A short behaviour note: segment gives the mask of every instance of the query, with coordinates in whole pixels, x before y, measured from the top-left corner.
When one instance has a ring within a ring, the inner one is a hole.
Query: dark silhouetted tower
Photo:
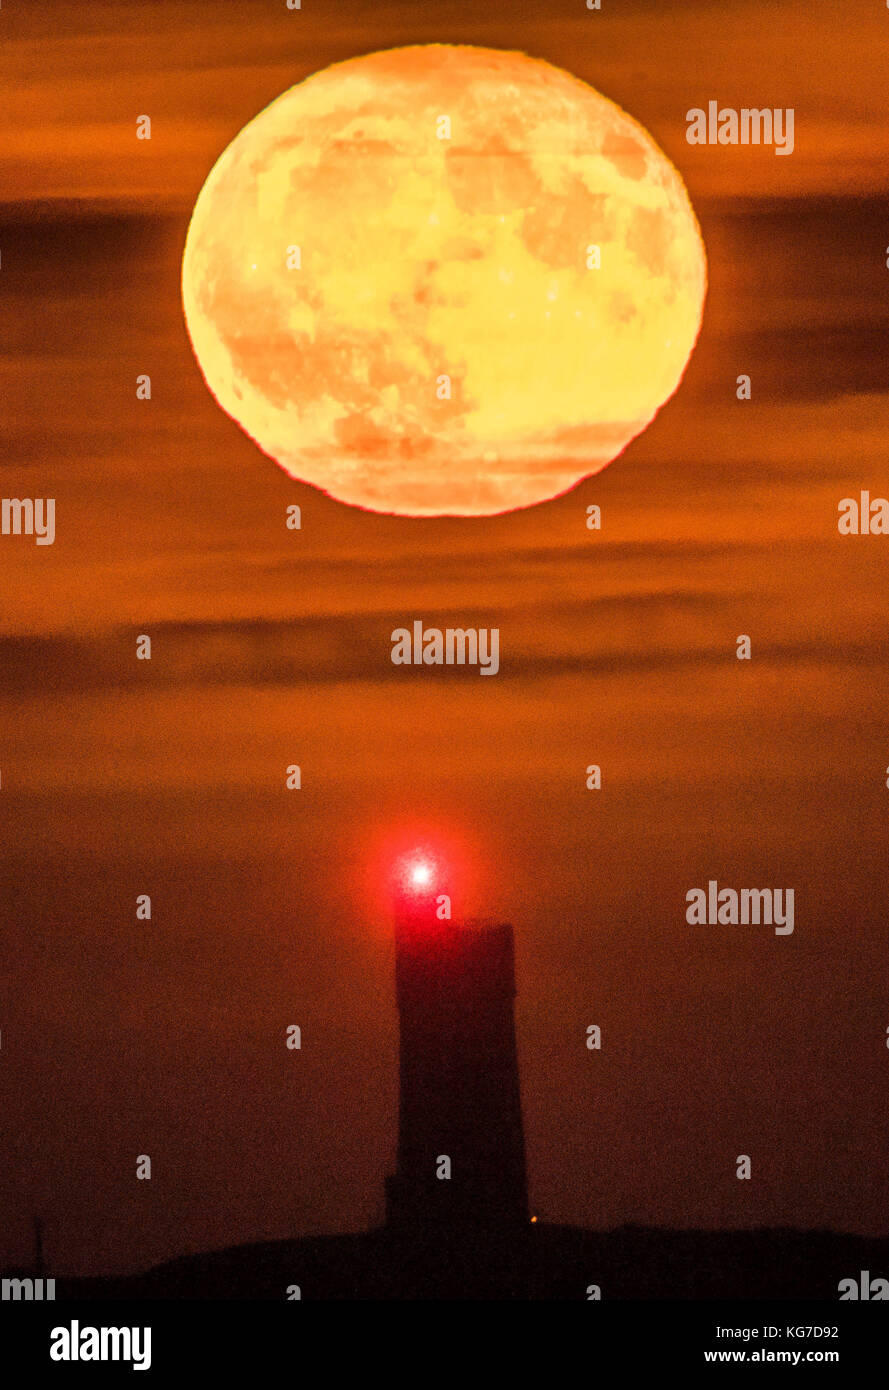
[[[521,1105],[514,1022],[515,975],[512,927],[502,923],[439,921],[436,915],[436,887],[399,891],[395,905],[396,987],[400,1026],[400,1104],[397,1173],[387,1181],[387,1224],[394,1230],[453,1231],[467,1227],[507,1228],[528,1225],[528,1211]],[[450,1179],[436,1176],[444,1158],[450,1161]]]

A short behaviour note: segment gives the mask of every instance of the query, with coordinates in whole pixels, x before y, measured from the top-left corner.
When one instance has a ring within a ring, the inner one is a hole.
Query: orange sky
[[[4,15],[0,66],[4,89],[2,176],[6,198],[36,199],[69,196],[182,207],[192,200],[216,157],[250,116],[307,74],[354,53],[414,42],[467,42],[522,49],[570,68],[639,118],[681,168],[693,195],[781,195],[885,190],[889,184],[889,136],[885,72],[877,56],[885,50],[887,17],[872,0],[845,0],[841,23],[835,6],[803,0],[701,0],[664,10],[655,0],[588,12],[581,2],[555,13],[546,0],[516,5],[502,0],[479,7],[451,0],[424,7],[409,0],[384,0],[356,21],[352,8],[338,0],[308,0],[301,11],[244,0],[210,6],[203,0],[156,0],[149,6],[114,0],[84,6],[77,0],[54,0],[51,30],[38,8],[12,6]],[[802,130],[794,158],[766,158],[752,147],[716,151],[684,144],[686,111],[712,98],[727,106],[793,106]],[[150,148],[131,139],[137,114],[150,113],[156,126]]]
[[[884,1227],[886,1076],[886,538],[838,536],[836,503],[861,488],[889,497],[886,267],[889,213],[884,46],[889,10],[804,4],[642,5],[549,18],[550,5],[378,5],[357,24],[345,5],[110,4],[39,9],[3,7],[0,247],[7,314],[0,368],[5,496],[56,496],[56,545],[0,538],[0,768],[5,835],[2,1106],[11,1120],[0,1146],[0,1202],[12,1213],[0,1261],[24,1254],[31,1204],[45,1209],[49,1253],[61,1272],[136,1267],[181,1251],[293,1232],[356,1229],[379,1218],[393,1151],[397,1068],[391,938],[367,872],[382,827],[431,819],[471,845],[481,865],[473,909],[503,912],[516,924],[520,1048],[533,1205],[543,1218],[593,1226],[799,1224],[874,1232]],[[621,459],[565,497],[518,515],[423,522],[360,513],[289,481],[215,406],[192,357],[179,306],[179,265],[190,206],[213,160],[244,122],[294,80],[347,54],[426,38],[517,46],[571,68],[640,119],[680,167],[709,248],[710,289],[701,340],[679,393]],[[389,632],[412,619],[501,627],[501,674],[402,671],[389,663]],[[728,886],[795,886],[798,924],[792,938],[685,925],[684,893],[714,876]],[[796,106],[796,153],[686,146],[683,115],[712,96],[724,104]],[[296,1060],[278,1043],[292,1021],[307,1039]],[[156,901],[150,932],[133,920],[139,892]],[[131,1175],[140,1152],[156,1163],[150,1192]],[[283,792],[283,767],[302,764],[303,792]],[[151,667],[132,658],[138,632],[154,638]],[[735,1182],[734,1156],[753,1155],[755,1181]],[[582,1046],[590,1022],[605,1029],[601,1057]],[[602,793],[583,790],[587,763],[603,765]],[[154,119],[149,149],[132,137],[142,111]],[[754,661],[734,661],[736,634],[752,635]],[[152,403],[134,400],[134,378],[152,373]],[[304,508],[301,533],[282,525],[290,501]],[[601,535],[584,529],[590,502],[604,508]],[[753,401],[735,400],[738,373],[753,376]]]

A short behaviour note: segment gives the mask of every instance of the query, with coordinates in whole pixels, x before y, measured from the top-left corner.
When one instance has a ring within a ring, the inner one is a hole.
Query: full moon
[[[193,209],[183,257],[182,290],[187,329],[206,383],[220,405],[285,472],[343,502],[380,512],[416,515],[485,515],[528,506],[562,493],[609,463],[642,431],[677,388],[698,335],[706,290],[706,263],[701,233],[680,176],[647,132],[619,107],[570,73],[519,52],[435,44],[387,50],[335,64],[289,89],[243,128],[212,168]]]

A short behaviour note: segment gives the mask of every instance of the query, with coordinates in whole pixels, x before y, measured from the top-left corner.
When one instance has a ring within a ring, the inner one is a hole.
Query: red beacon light
[[[422,848],[418,848],[399,857],[395,867],[393,886],[397,895],[404,899],[427,898],[435,893],[437,885],[441,883],[441,868],[433,854]]]
[[[445,872],[442,863],[435,851],[421,844],[400,855],[395,863],[392,882],[393,896],[392,904],[394,912],[397,932],[401,935],[402,949],[427,950],[440,941],[450,926],[450,910],[443,916],[438,907],[448,900],[442,891]]]

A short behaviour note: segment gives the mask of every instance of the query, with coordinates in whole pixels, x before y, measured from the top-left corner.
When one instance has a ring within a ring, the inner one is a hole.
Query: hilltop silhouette
[[[384,1227],[364,1233],[259,1243],[181,1257],[129,1278],[57,1279],[57,1299],[172,1299],[285,1300],[292,1285],[298,1286],[302,1300],[516,1299],[529,1300],[587,1300],[590,1285],[598,1285],[603,1300],[838,1300],[838,1282],[867,1270],[874,1276],[889,1276],[889,1241],[820,1230],[759,1229],[731,1232],[673,1231],[631,1226],[601,1233],[537,1222],[521,1234],[469,1229],[446,1239],[421,1231],[407,1237]]]

